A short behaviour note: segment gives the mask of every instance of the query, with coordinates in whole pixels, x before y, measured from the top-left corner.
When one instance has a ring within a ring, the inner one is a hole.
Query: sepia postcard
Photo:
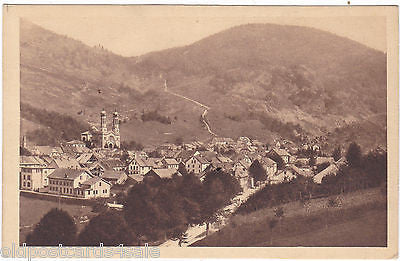
[[[2,239],[1,256],[13,258],[76,258],[87,257],[110,258],[359,258],[396,258],[398,253],[398,9],[394,6],[274,6],[95,5],[3,5],[3,130]]]

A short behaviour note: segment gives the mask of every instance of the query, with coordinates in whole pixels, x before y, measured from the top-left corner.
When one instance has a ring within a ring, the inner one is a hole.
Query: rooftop
[[[86,172],[85,170],[81,169],[73,169],[59,168],[57,169],[56,169],[47,177],[51,178],[55,178],[64,179],[73,180],[80,176],[82,173]]]

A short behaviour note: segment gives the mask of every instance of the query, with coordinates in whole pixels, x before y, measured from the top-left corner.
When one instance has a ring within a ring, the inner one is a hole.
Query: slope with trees
[[[166,50],[129,58],[116,55],[100,47],[89,47],[80,42],[51,32],[22,19],[20,36],[21,56],[21,101],[36,107],[45,103],[47,110],[65,113],[84,121],[98,122],[98,111],[104,107],[108,110],[118,109],[124,117],[124,128],[120,128],[124,138],[155,143],[159,140],[172,142],[181,135],[186,140],[193,136],[205,138],[209,135],[197,120],[203,112],[191,104],[172,95],[164,95],[162,88],[165,79],[173,92],[203,103],[213,108],[208,112],[207,119],[217,134],[234,138],[244,135],[251,135],[260,140],[281,136],[296,141],[302,134],[317,135],[326,135],[332,144],[346,143],[353,138],[361,137],[372,148],[379,144],[385,144],[386,108],[386,54],[345,38],[315,29],[297,26],[266,24],[253,24],[237,26],[208,37],[188,46]],[[151,116],[142,121],[140,113],[144,111],[162,111],[165,118]],[[175,133],[167,137],[161,136],[153,129],[160,129],[166,133]],[[226,111],[235,111],[234,117],[226,117]],[[22,120],[30,120],[23,115]],[[66,89],[70,95],[65,96]],[[152,119],[161,120],[164,124]]]

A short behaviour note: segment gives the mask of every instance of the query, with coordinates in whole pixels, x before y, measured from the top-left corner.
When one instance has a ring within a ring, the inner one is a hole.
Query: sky
[[[86,8],[60,9],[49,9],[39,12],[30,12],[24,15],[26,19],[56,33],[65,35],[81,41],[90,46],[99,45],[117,54],[124,56],[138,56],[151,52],[190,44],[208,36],[240,24],[257,23],[271,23],[306,26],[319,29],[352,39],[372,48],[386,52],[386,17],[376,15],[372,12],[354,12],[348,8],[324,9],[301,8],[293,9],[277,9],[265,7],[235,7],[231,8],[219,7],[182,7],[138,6],[134,7],[118,6],[117,7],[99,8],[95,10]]]

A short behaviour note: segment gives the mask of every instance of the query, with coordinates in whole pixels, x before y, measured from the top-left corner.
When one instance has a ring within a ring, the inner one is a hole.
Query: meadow
[[[79,204],[75,202],[70,202],[60,201],[60,202],[49,200],[30,197],[28,196],[20,195],[19,210],[20,208],[20,243],[23,243],[27,235],[33,230],[35,226],[40,220],[43,216],[53,208],[60,208],[63,210],[68,212],[74,219],[77,225],[79,231],[81,230],[91,217],[97,214],[92,211],[92,207]]]

